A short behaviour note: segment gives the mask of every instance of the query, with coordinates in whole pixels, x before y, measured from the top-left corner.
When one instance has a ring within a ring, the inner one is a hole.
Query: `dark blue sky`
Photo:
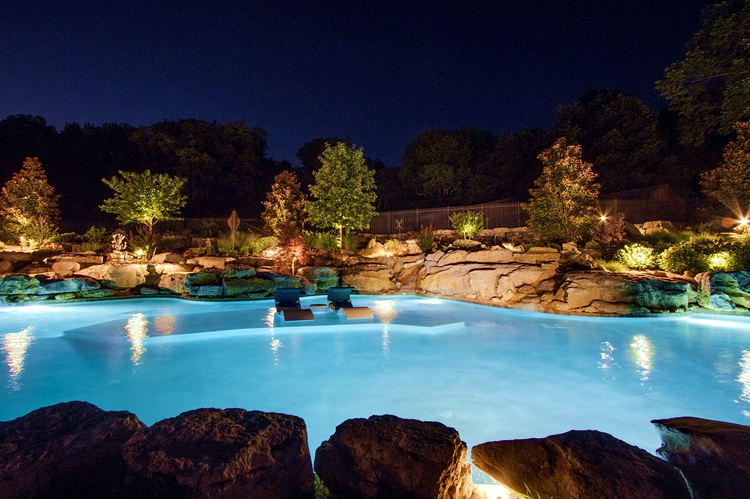
[[[681,58],[684,45],[700,27],[700,10],[713,1],[540,1],[532,0],[480,1],[279,1],[124,1],[0,1],[0,119],[13,114],[39,114],[60,130],[66,122],[89,123],[124,122],[137,127],[165,119],[194,118],[220,122],[240,121],[269,131],[269,155],[297,164],[296,150],[311,138],[348,135],[369,157],[382,159],[387,166],[398,166],[406,144],[427,128],[477,126],[499,134],[532,126],[551,127],[556,106],[569,104],[586,89],[611,87],[635,94],[656,111],[666,104],[653,87],[667,66]]]

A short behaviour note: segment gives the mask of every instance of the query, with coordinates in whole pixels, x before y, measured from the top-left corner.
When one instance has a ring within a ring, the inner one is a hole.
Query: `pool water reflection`
[[[355,305],[372,307],[375,319],[347,320],[341,314],[315,313],[315,320],[285,324],[270,308],[273,301],[210,303],[162,299],[143,299],[60,305],[0,307],[0,325],[4,378],[0,393],[0,420],[13,419],[39,407],[72,400],[85,400],[108,410],[130,410],[147,424],[199,407],[236,407],[293,414],[306,419],[312,453],[344,419],[382,414],[442,422],[457,429],[469,446],[492,440],[539,437],[575,429],[599,429],[653,453],[660,442],[649,421],[656,418],[694,416],[743,424],[750,424],[750,319],[700,315],[633,319],[594,319],[547,315],[411,296],[354,296]],[[325,301],[322,297],[303,298],[303,307]]]

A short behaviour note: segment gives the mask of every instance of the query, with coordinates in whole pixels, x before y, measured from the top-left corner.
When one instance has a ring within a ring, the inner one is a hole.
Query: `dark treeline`
[[[380,160],[366,160],[376,172],[379,211],[479,203],[508,198],[528,200],[529,190],[543,168],[537,156],[562,136],[582,145],[583,159],[593,164],[604,193],[668,183],[686,197],[700,194],[700,173],[717,167],[727,138],[694,146],[681,144],[676,117],[667,110],[658,115],[635,97],[612,89],[585,92],[574,104],[557,109],[555,126],[551,130],[531,129],[500,135],[476,128],[426,130],[406,145],[400,168],[385,168]],[[0,120],[0,186],[22,167],[24,158],[38,156],[59,196],[63,230],[83,230],[94,223],[111,220],[97,208],[112,193],[101,180],[123,171],[166,173],[187,178],[188,203],[182,214],[187,217],[227,216],[234,208],[244,217],[257,217],[275,176],[284,169],[294,168],[304,188],[314,181],[313,173],[319,166],[319,157],[328,141],[352,143],[351,139],[331,137],[311,140],[297,150],[298,164],[275,161],[267,156],[267,133],[259,128],[249,128],[241,123],[218,124],[197,120],[164,121],[145,127],[132,127],[126,124],[81,125],[70,122],[59,132],[40,116],[16,115]]]

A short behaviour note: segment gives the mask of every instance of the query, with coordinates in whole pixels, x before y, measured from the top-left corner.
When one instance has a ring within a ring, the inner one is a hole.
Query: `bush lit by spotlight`
[[[656,255],[653,248],[637,243],[633,243],[625,246],[616,252],[615,259],[621,262],[631,269],[641,270],[645,269],[654,268],[656,265]]]

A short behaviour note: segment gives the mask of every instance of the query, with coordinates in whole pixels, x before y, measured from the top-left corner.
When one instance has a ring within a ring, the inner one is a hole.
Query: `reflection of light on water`
[[[392,300],[384,300],[376,303],[373,308],[373,312],[379,319],[381,323],[388,324],[398,315],[398,313],[395,306],[395,302]]]
[[[148,322],[142,314],[134,314],[128,321],[125,327],[128,338],[132,345],[131,348],[132,352],[131,359],[134,364],[139,364],[139,359],[146,350],[143,345],[143,341],[147,336],[147,330]]]
[[[729,349],[723,349],[717,354],[718,360],[714,363],[714,367],[719,375],[724,376],[731,376],[735,369],[735,360],[734,356]]]
[[[6,353],[6,362],[9,368],[11,384],[11,387],[14,391],[19,389],[18,379],[23,370],[26,352],[30,344],[35,340],[32,327],[28,327],[17,333],[9,333],[4,335],[3,342],[3,348]]]
[[[694,318],[692,317],[687,319],[690,323],[694,323],[708,326],[717,327],[722,327],[742,329],[746,328],[745,323],[741,323],[738,321],[733,321],[716,319],[712,319]]]
[[[386,323],[383,328],[382,339],[382,354],[385,359],[389,359],[389,354],[390,350],[389,343],[389,327]]]
[[[736,380],[742,384],[742,394],[740,398],[746,402],[750,402],[750,351],[744,349],[741,361],[739,362],[740,368],[740,374]]]
[[[600,369],[607,370],[617,366],[613,354],[616,349],[610,342],[605,341],[601,343],[600,350],[600,360],[598,361],[598,365]]]
[[[175,317],[171,316],[160,316],[155,318],[154,325],[155,329],[159,332],[164,335],[171,335],[174,331]]]
[[[275,306],[274,308],[269,308],[266,315],[265,320],[266,326],[267,324],[270,328],[274,326],[274,320],[276,312]]]
[[[643,335],[638,335],[633,338],[633,341],[631,347],[635,356],[635,362],[642,370],[640,374],[643,381],[648,380],[652,367],[651,358],[653,354],[649,340]]]
[[[279,360],[279,349],[283,346],[282,342],[278,339],[277,339],[272,336],[270,344],[273,355],[275,365],[276,364],[277,364]]]

